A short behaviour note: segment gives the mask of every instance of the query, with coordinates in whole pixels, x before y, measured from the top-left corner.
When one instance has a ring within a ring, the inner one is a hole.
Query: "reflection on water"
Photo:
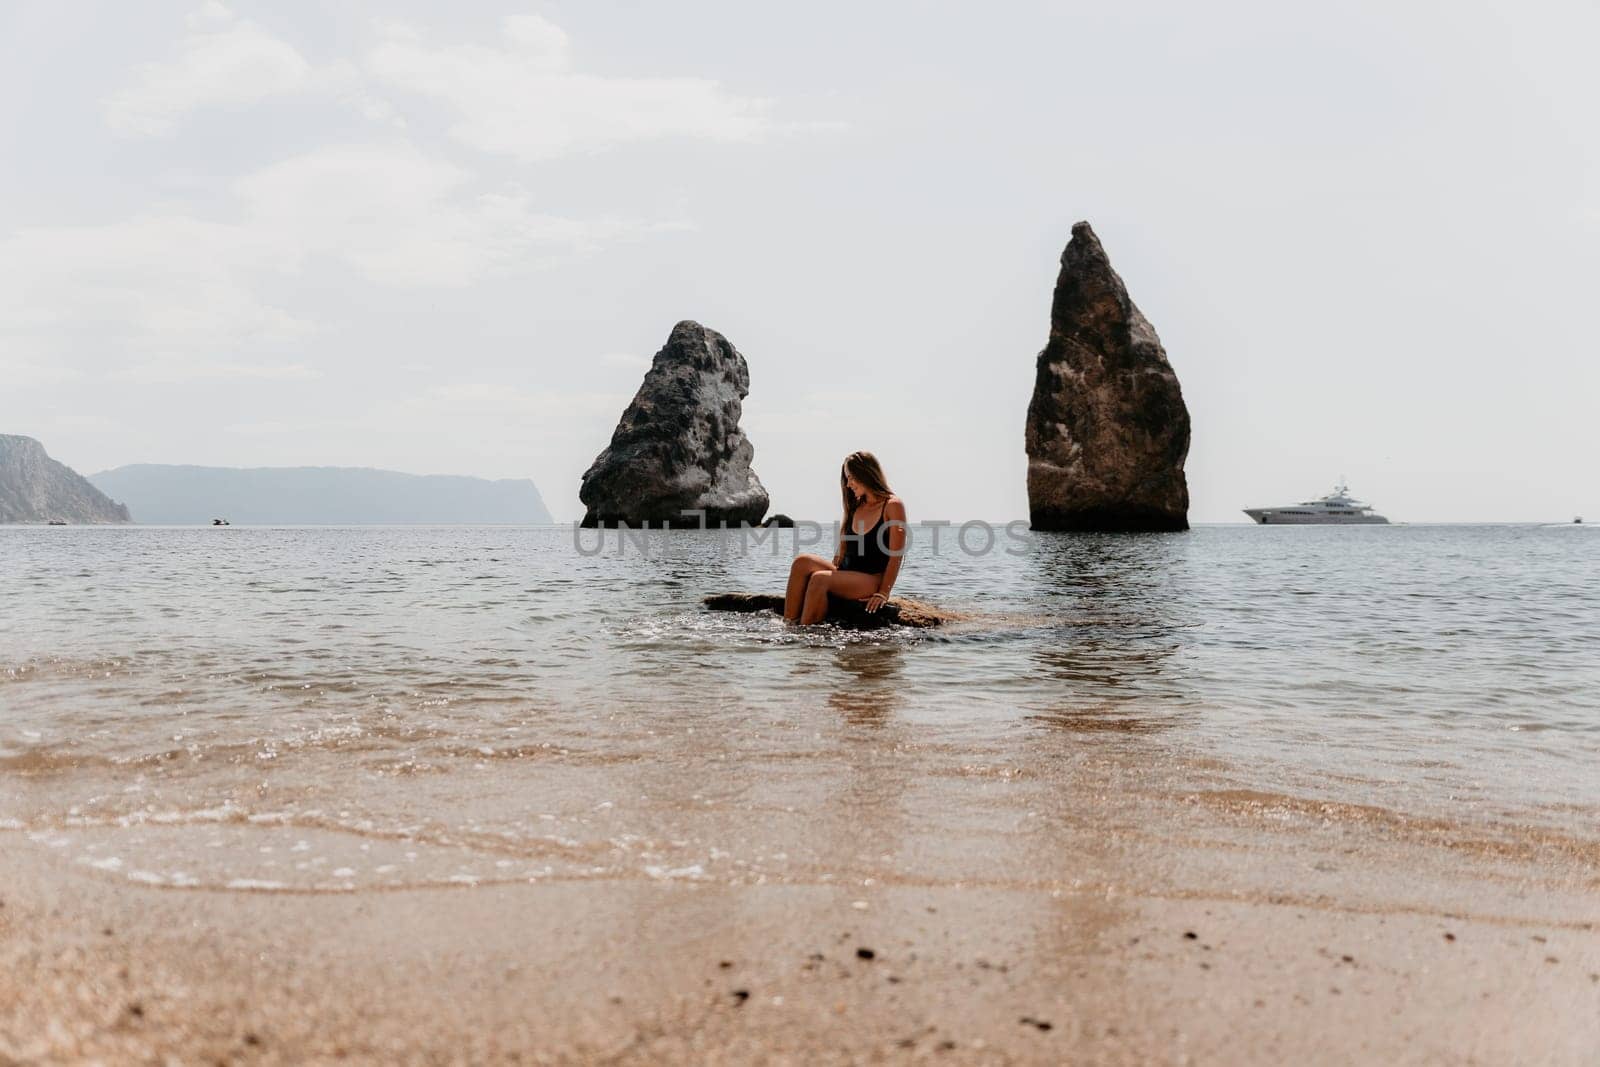
[[[1063,709],[1057,712],[1030,715],[1028,720],[1048,729],[1079,733],[1106,733],[1145,734],[1172,729],[1183,724],[1184,720],[1176,713],[1141,714],[1129,710],[1124,704],[1105,704],[1095,707]]]
[[[1182,789],[1203,760],[1259,790],[1381,804],[1389,794],[1446,818],[1513,817],[1579,830],[1597,815],[1591,768],[1600,752],[1600,539],[1538,528],[1202,528],[1183,535],[1037,535],[1028,554],[912,556],[897,590],[973,614],[943,631],[857,633],[700,609],[705,593],[783,588],[788,555],[727,553],[718,534],[675,531],[667,557],[578,553],[566,528],[235,529],[0,529],[0,832],[147,885],[344,890],[373,886],[624,877],[708,880],[1019,877],[971,868],[963,849],[1001,840],[1032,864],[1060,845],[1030,820],[1075,818],[1051,785],[1123,759],[1140,768],[1139,787]]]
[[[882,725],[894,712],[899,702],[899,687],[903,670],[904,648],[897,642],[853,643],[841,645],[834,656],[842,676],[838,684],[828,695],[828,703],[854,725]]]
[[[1041,589],[1061,603],[1060,612],[1072,618],[1073,627],[1061,629],[1057,641],[1036,642],[1031,655],[1041,675],[1060,681],[1058,705],[1036,717],[1042,721],[1078,729],[1130,729],[1129,723],[1166,723],[1185,697],[1180,671],[1168,672],[1168,662],[1180,651],[1184,628],[1197,625],[1180,564],[1185,537],[1173,534],[1148,534],[1125,537],[1106,535],[1040,536],[1037,556]],[[1121,704],[1140,704],[1151,712],[1140,716],[1116,707]]]

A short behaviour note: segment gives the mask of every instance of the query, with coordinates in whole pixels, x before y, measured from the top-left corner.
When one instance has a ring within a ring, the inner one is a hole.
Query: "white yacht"
[[[1373,511],[1371,506],[1357,501],[1350,496],[1343,479],[1329,494],[1316,499],[1282,507],[1243,509],[1257,524],[1387,524],[1389,519]]]

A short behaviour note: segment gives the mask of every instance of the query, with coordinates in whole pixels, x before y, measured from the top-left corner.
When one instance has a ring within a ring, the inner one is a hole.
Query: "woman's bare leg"
[[[799,621],[806,625],[820,622],[826,615],[828,607],[828,597],[830,593],[846,599],[865,599],[877,590],[881,576],[855,571],[827,570],[814,573],[807,582],[803,610]]]
[[[798,621],[801,615],[807,581],[812,574],[832,568],[832,561],[815,554],[803,554],[796,557],[792,564],[785,599],[784,617],[790,621]]]

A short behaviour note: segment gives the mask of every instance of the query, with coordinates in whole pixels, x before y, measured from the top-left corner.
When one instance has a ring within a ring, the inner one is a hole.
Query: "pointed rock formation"
[[[1178,382],[1155,330],[1133,303],[1088,222],[1074,224],[1054,293],[1049,341],[1037,358],[1036,384],[1028,413],[1025,440],[1029,460],[1027,481],[1032,529],[1055,531],[1170,531],[1187,529],[1188,492],[1183,468],[1190,442],[1190,422]]]
[[[112,500],[72,469],[49,457],[40,442],[30,437],[14,435],[0,435],[0,523],[79,523],[84,524],[127,523],[131,521],[128,509]]]
[[[582,526],[699,526],[701,510],[707,526],[759,524],[769,504],[768,495],[751,468],[753,447],[739,426],[743,399],[749,393],[749,371],[744,357],[719,333],[690,320],[676,324],[614,431],[612,439],[583,476],[579,497],[587,507]]]

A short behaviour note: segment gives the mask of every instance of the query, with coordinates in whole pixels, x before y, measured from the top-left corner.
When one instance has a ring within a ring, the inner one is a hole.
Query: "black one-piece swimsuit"
[[[849,528],[844,536],[844,555],[839,569],[874,574],[882,574],[888,569],[889,557],[886,544],[880,540],[885,522],[887,502],[879,519],[870,530],[863,534],[856,534]]]

